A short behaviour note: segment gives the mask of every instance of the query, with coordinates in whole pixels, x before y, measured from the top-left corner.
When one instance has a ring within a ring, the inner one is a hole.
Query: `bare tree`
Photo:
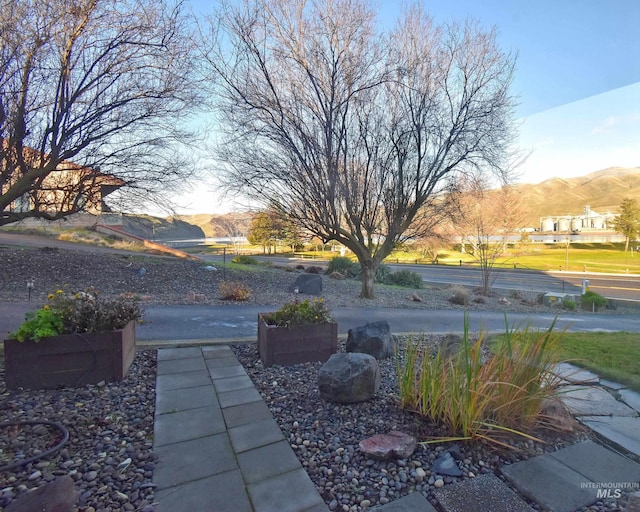
[[[493,31],[484,32],[473,22],[436,27],[419,5],[408,9],[392,31],[381,33],[370,4],[363,0],[247,0],[240,8],[226,2],[212,25],[218,44],[207,56],[219,85],[221,118],[227,133],[219,155],[226,163],[226,186],[265,204],[274,205],[312,235],[342,243],[356,255],[362,268],[361,297],[373,298],[376,268],[398,243],[428,232],[438,223],[445,191],[454,186],[458,176],[486,169],[502,172],[507,148],[512,141],[511,118],[513,101],[508,92],[515,60],[498,49]]]
[[[508,185],[496,190],[486,190],[481,183],[474,182],[461,196],[456,203],[458,206],[456,223],[461,234],[461,239],[463,246],[468,246],[481,271],[481,294],[486,296],[490,294],[491,288],[495,279],[495,267],[499,258],[503,257],[506,251],[509,237],[517,228],[521,227],[524,217],[518,199],[517,192]]]
[[[247,213],[230,212],[232,213],[212,215],[209,222],[212,227],[214,237],[228,237],[233,246],[234,251],[237,255],[241,244],[241,240],[245,238],[248,234],[252,218],[252,214]]]
[[[177,146],[186,134],[178,128],[197,100],[192,80],[193,42],[180,4],[171,7],[161,0],[0,0],[0,225],[32,217],[54,220],[96,205],[101,200],[100,187],[126,187],[127,193],[122,196],[139,204],[168,188],[174,192],[190,171]]]

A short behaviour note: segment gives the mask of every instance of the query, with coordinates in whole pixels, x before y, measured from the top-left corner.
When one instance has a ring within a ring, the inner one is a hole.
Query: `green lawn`
[[[561,335],[560,344],[560,356],[571,363],[593,371],[603,378],[624,384],[640,392],[640,334],[636,333],[618,332],[614,333],[604,332],[586,332],[572,333],[566,332]]]

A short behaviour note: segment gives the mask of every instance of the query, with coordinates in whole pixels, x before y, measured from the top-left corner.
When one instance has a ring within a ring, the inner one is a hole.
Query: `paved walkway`
[[[154,449],[159,459],[154,474],[158,512],[327,512],[328,508],[288,444],[263,400],[228,345],[210,345],[199,347],[158,349]],[[640,491],[640,465],[631,458],[640,458],[640,395],[617,384],[600,380],[596,375],[565,365],[557,370],[566,382],[564,401],[576,418],[602,436],[603,444],[589,441],[500,468],[501,475],[486,474],[438,489],[435,494],[442,511],[449,512],[534,512],[523,496],[555,512],[571,512],[607,497],[616,497],[620,491]],[[371,509],[380,512],[436,512],[433,507],[420,493],[413,493],[399,500]],[[627,510],[640,510],[640,498],[633,497]]]

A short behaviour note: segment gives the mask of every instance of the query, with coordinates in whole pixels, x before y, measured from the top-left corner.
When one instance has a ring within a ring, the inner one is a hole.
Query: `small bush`
[[[330,274],[334,272],[338,272],[342,274],[346,277],[354,277],[357,273],[356,267],[359,269],[359,264],[352,261],[349,257],[336,256],[331,259],[325,272],[326,274]]]
[[[329,311],[323,299],[319,298],[311,301],[307,300],[285,304],[281,309],[273,313],[264,316],[265,321],[270,325],[285,326],[326,323],[330,323],[332,321],[329,315]]]
[[[564,300],[563,300],[562,304],[565,310],[572,311],[574,311],[576,309],[576,305],[577,306],[575,301],[568,299]]]
[[[222,281],[219,286],[220,297],[222,300],[245,301],[250,299],[252,292],[251,288],[242,282],[232,281]]]
[[[580,301],[582,306],[587,308],[596,307],[605,307],[608,302],[606,298],[599,294],[595,292],[591,291],[586,291],[581,297]]]
[[[304,265],[300,264],[299,264],[295,266],[295,269],[299,270],[303,270],[304,272],[305,268]]]
[[[452,289],[452,294],[448,301],[453,304],[460,305],[468,305],[470,300],[469,293],[465,288],[458,286],[454,286]]]
[[[232,263],[247,265],[254,265],[258,264],[258,261],[254,258],[250,256],[246,255],[238,255],[232,259]]]
[[[305,272],[307,273],[314,274],[320,274],[324,271],[323,270],[321,267],[317,266],[308,266]]]
[[[390,284],[386,282],[388,278],[392,273],[391,268],[387,264],[379,263],[374,280],[375,284],[376,283]],[[353,266],[352,277],[357,279],[361,279],[362,270],[360,264],[354,261]]]
[[[423,288],[423,279],[418,273],[407,270],[401,270],[396,272],[390,273],[385,277],[384,283],[387,284],[411,288],[419,289]]]

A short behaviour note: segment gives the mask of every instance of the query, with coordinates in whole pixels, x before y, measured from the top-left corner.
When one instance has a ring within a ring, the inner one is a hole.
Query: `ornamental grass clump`
[[[404,359],[398,358],[398,379],[401,406],[445,426],[451,436],[427,441],[432,442],[481,439],[505,446],[510,446],[504,437],[515,434],[536,440],[531,433],[536,426],[545,426],[545,419],[541,414],[541,407],[544,399],[555,395],[560,380],[550,371],[558,363],[557,346],[558,336],[553,330],[553,325],[547,331],[533,332],[529,328],[508,330],[493,347],[491,356],[483,353],[483,337],[472,343],[469,336],[467,315],[460,352],[450,357],[441,349],[433,356],[420,341],[409,341]]]
[[[121,296],[114,299],[101,298],[95,290],[71,293],[59,289],[56,292],[48,295],[47,301],[40,309],[26,314],[24,322],[15,333],[10,334],[10,338],[20,341],[32,340],[37,342],[46,337],[64,334],[101,332],[122,329],[131,321],[138,321],[142,319],[143,313],[138,302],[129,296]]]
[[[311,300],[297,301],[291,303],[285,304],[282,308],[275,312],[264,315],[263,317],[267,324],[288,327],[296,325],[317,324],[331,323],[333,321],[329,315],[329,311],[323,299],[319,298]]]

